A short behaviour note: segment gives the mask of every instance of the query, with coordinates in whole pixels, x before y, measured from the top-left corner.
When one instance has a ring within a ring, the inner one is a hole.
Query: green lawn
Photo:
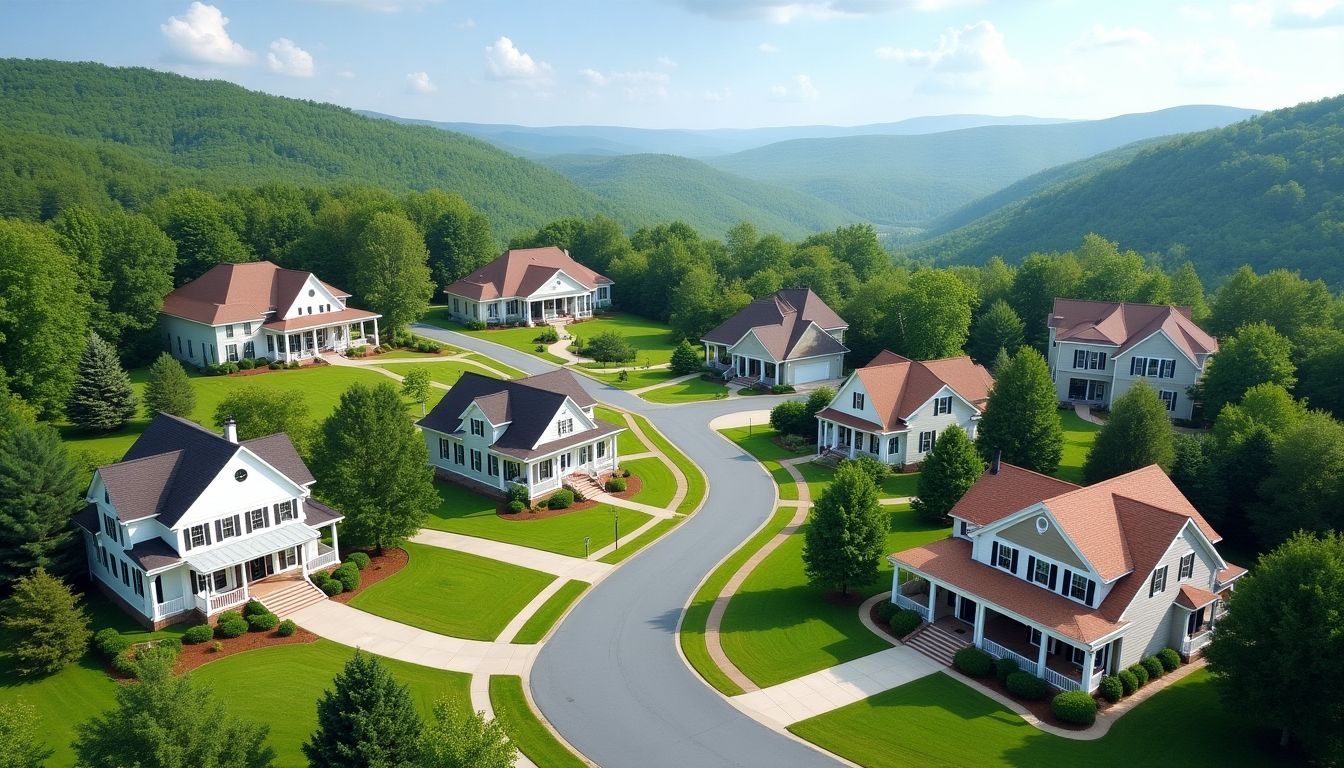
[[[549,598],[525,623],[511,643],[530,644],[540,642],[570,606],[590,585],[585,582],[571,579]]]
[[[516,748],[537,765],[546,768],[585,768],[586,764],[556,739],[534,714],[525,696],[520,676],[498,675],[489,677],[489,696],[495,716]]]
[[[568,326],[567,330],[570,335],[582,339],[590,339],[600,333],[613,331],[624,337],[636,351],[636,358],[626,365],[658,365],[670,362],[671,355],[676,345],[672,330],[665,324],[626,313],[613,313],[591,320]],[[599,363],[585,363],[585,367],[600,369],[605,366]]]
[[[662,519],[632,540],[623,539],[619,548],[598,559],[601,562],[614,565],[632,556],[679,524],[685,518]]]
[[[1218,768],[1283,765],[1291,764],[1266,746],[1274,742],[1258,729],[1253,713],[1229,712],[1207,671],[1198,671],[1158,694],[1121,718],[1102,739],[1088,741],[1066,739],[1042,732],[992,700],[945,674],[934,674],[823,715],[794,724],[789,731],[867,768],[903,768],[907,766],[1088,766],[1092,768],[1161,768],[1172,765]]]
[[[687,480],[687,494],[675,510],[679,514],[690,514],[697,510],[707,494],[707,480],[699,467],[677,448],[642,416],[633,415],[634,420],[638,423],[646,436],[680,469]]]
[[[408,542],[405,547],[411,558],[401,571],[369,587],[349,602],[351,606],[389,619],[441,634],[475,640],[494,640],[515,615],[554,579],[552,575],[470,554]]]
[[[669,369],[651,369],[645,370],[626,371],[626,379],[622,381],[619,373],[608,373],[597,371],[586,371],[590,376],[613,387],[624,390],[632,390],[661,383],[675,377]]]
[[[700,378],[696,378],[652,390],[640,396],[651,402],[670,404],[718,399],[727,396],[728,390],[722,383],[707,381]]]
[[[590,551],[595,551],[614,541],[613,515],[607,506],[600,506],[542,519],[527,519],[527,513],[520,513],[517,519],[504,519],[496,515],[496,502],[455,484],[438,481],[434,484],[443,502],[426,523],[426,527],[509,543],[576,557],[584,556],[584,537],[591,537]],[[621,524],[623,529],[632,530],[648,520],[649,516],[633,510],[621,509]]]
[[[511,379],[519,379],[528,376],[523,372],[496,360],[486,355],[478,353],[471,353],[466,356],[466,359],[477,362],[506,375]]]
[[[1060,464],[1054,475],[1061,479],[1078,484],[1083,483],[1082,467],[1101,427],[1080,418],[1072,411],[1061,411],[1060,415],[1063,429],[1064,445]]]
[[[856,605],[835,605],[824,598],[833,588],[810,585],[803,571],[802,557],[805,525],[756,567],[730,601],[723,620],[720,637],[726,654],[755,684],[766,687],[888,648],[889,643],[862,626]],[[891,507],[891,521],[884,551],[889,553],[947,536],[947,526],[929,526],[920,521],[908,505]],[[867,585],[850,588],[864,597],[891,589],[891,567],[883,558],[877,580]]]
[[[807,453],[795,454],[783,448],[773,441],[777,432],[767,424],[721,430],[722,434],[758,460],[775,481],[781,500],[797,500],[799,496],[796,484],[787,470],[780,464],[780,460],[796,458]]]
[[[413,360],[460,354],[463,350],[457,348],[450,345],[442,345],[445,347],[443,351],[438,353],[428,353],[405,350],[394,350],[368,359],[376,361],[398,361]]]
[[[407,371],[413,368],[425,368],[429,373],[431,380],[449,386],[454,385],[465,371],[496,378],[493,374],[478,367],[457,361],[442,362],[426,363],[418,365],[399,365],[389,366],[388,370],[401,375],[405,375]]]
[[[621,467],[628,470],[642,481],[642,489],[630,497],[633,501],[665,509],[671,502],[676,492],[676,481],[674,475],[660,459],[655,457],[649,457],[629,461],[621,460]]]
[[[617,440],[618,455],[626,455],[646,452],[650,450],[629,427],[622,413],[608,407],[599,405],[595,406],[594,413],[599,419],[618,426],[624,427],[625,431],[619,434]]]

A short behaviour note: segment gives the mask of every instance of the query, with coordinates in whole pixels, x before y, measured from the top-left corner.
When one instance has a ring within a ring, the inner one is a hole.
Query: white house
[[[476,271],[444,288],[451,316],[462,322],[480,321],[489,324],[510,323],[541,324],[562,318],[580,319],[593,316],[593,309],[610,305],[613,281],[573,260],[566,251],[556,247],[511,249]]]
[[[993,381],[989,371],[966,356],[918,362],[885,350],[864,367],[853,371],[827,407],[818,412],[817,454],[831,452],[850,457],[866,453],[884,463],[899,467],[920,464],[942,431],[955,423],[973,440]]]
[[[997,658],[1015,658],[1020,667],[1061,690],[1096,690],[1103,674],[1111,674],[1169,646],[1189,659],[1207,645],[1233,585],[1246,569],[1225,562],[1215,547],[1221,538],[1156,464],[1085,488],[996,461],[952,509],[952,537],[889,555],[894,568],[893,603],[920,612],[929,623],[907,642],[944,661],[958,647],[973,643]]]
[[[350,294],[327,284],[309,272],[282,268],[270,262],[222,263],[165,296],[161,313],[161,326],[169,352],[180,360],[199,366],[249,358],[261,358],[286,362],[314,357],[323,351],[342,351],[369,343],[378,346],[378,314],[345,306]]]
[[[617,436],[624,429],[596,419],[592,409],[597,402],[583,389],[572,373],[564,369],[506,382],[466,371],[428,415],[419,421],[426,440],[431,465],[444,477],[504,493],[514,484],[525,485],[533,500],[561,488],[574,474],[596,480],[617,468]]]
[[[1209,358],[1219,349],[1218,342],[1192,322],[1190,307],[1056,299],[1048,322],[1049,332],[1048,360],[1060,402],[1087,403],[1106,408],[1140,379],[1148,381],[1166,404],[1169,417],[1189,419],[1194,406],[1187,390],[1201,379]]]
[[[155,628],[187,620],[204,621],[255,596],[265,603],[295,607],[297,598],[320,600],[324,596],[306,579],[308,573],[337,564],[337,523],[344,517],[310,497],[314,479],[287,436],[280,434],[239,442],[232,422],[222,436],[182,419],[159,412],[120,462],[97,468],[87,494],[87,506],[75,518],[83,530],[89,570],[94,583],[143,625]],[[257,592],[258,581],[269,583],[264,597]],[[332,546],[321,543],[322,529],[326,529]]]
[[[782,289],[766,297],[755,300],[704,336],[705,358],[710,365],[725,371],[726,376],[770,384],[798,385],[840,378],[843,374],[844,355],[849,351],[843,344],[844,333],[849,326],[823,301],[809,289]]]

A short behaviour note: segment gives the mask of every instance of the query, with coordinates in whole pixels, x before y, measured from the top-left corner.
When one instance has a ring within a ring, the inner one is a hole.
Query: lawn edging
[[[490,703],[496,718],[517,750],[538,766],[561,768],[595,766],[592,762],[585,759],[562,738],[537,710],[521,677],[516,675],[491,675],[488,682]]]
[[[591,585],[587,582],[575,579],[570,579],[545,601],[528,619],[509,642],[516,644],[536,644],[545,640],[579,600]]]

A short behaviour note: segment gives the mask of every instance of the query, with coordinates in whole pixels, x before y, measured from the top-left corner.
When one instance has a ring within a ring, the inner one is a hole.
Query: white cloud
[[[1344,26],[1344,0],[1254,0],[1254,2],[1243,2],[1232,5],[1231,14],[1253,28],[1270,26],[1280,29],[1308,29]]]
[[[344,69],[337,72],[337,76],[343,79],[351,80],[356,78],[356,73],[349,69]]]
[[[406,77],[409,89],[415,93],[426,94],[431,93],[437,90],[437,86],[433,83],[427,72],[423,71],[407,73]]]
[[[188,61],[216,64],[235,65],[251,63],[254,54],[230,38],[226,28],[230,20],[216,7],[194,1],[182,17],[173,16],[160,26],[161,31],[174,51]]]
[[[659,66],[666,68],[674,68],[678,66],[678,62],[670,57],[664,55],[657,57],[656,61]]]
[[[312,55],[287,38],[279,38],[271,43],[267,58],[268,67],[273,71],[285,75],[297,77],[312,77],[315,73]]]
[[[474,29],[476,26],[476,21],[472,18],[469,17],[456,23],[454,26],[460,29]]]
[[[439,0],[309,0],[315,2],[352,7],[384,13],[394,13],[406,10],[419,10],[428,5],[439,2]]]
[[[977,91],[988,89],[1004,81],[1014,78],[1020,70],[1020,64],[1008,52],[1004,36],[988,21],[981,21],[958,29],[949,29],[941,35],[937,47],[927,50],[884,47],[876,49],[875,55],[879,58],[928,69],[931,75],[919,86],[920,90],[928,92]]]
[[[1234,41],[1227,39],[1213,39],[1205,41],[1192,41],[1173,46],[1172,51],[1178,62],[1180,79],[1184,84],[1194,87],[1215,87],[1250,84],[1264,79],[1262,73],[1246,64],[1242,59],[1240,49]]]
[[[780,52],[780,48],[776,45],[768,42],[762,42],[757,47],[757,51],[763,54],[774,54]]]
[[[671,77],[666,73],[641,70],[611,72],[605,73],[589,68],[580,71],[581,77],[589,84],[599,88],[613,87],[617,89],[630,101],[648,101],[668,98],[667,86]]]
[[[725,102],[731,99],[732,95],[732,90],[727,87],[719,89],[706,89],[703,93],[703,97],[705,101],[719,103]]]
[[[485,48],[488,74],[496,79],[538,83],[549,80],[551,69],[549,64],[535,60],[528,54],[516,47],[510,38],[502,36],[493,44]]]
[[[1156,40],[1146,31],[1137,27],[1107,27],[1103,25],[1096,24],[1084,35],[1073,43],[1071,47],[1078,50],[1091,50],[1109,48],[1150,48],[1156,44]]]
[[[777,101],[808,102],[817,100],[821,94],[808,74],[796,74],[789,83],[772,86],[769,90],[770,99]]]
[[[692,12],[719,19],[738,20],[763,20],[778,24],[786,24],[796,21],[826,20],[838,18],[866,16],[906,9],[926,11],[938,10],[955,4],[965,4],[969,0],[674,0],[680,5]]]

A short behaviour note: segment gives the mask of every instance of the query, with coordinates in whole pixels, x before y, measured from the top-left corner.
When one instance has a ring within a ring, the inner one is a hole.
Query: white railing
[[[1210,641],[1212,637],[1212,630],[1205,630],[1205,631],[1185,639],[1182,643],[1181,651],[1182,655],[1188,656],[1192,653],[1205,647]]]
[[[928,611],[927,606],[904,594],[897,592],[894,596],[894,603],[903,608],[917,611],[922,615],[927,616]]]
[[[162,602],[157,605],[156,612],[156,618],[161,618],[173,615],[188,610],[187,598],[184,596]]]
[[[1038,666],[1036,661],[1027,658],[987,638],[981,638],[981,648],[995,658],[1012,658],[1016,660],[1021,670],[1038,677]]]
[[[1047,683],[1063,691],[1070,691],[1079,690],[1081,686],[1080,682],[1073,679],[1046,666],[1044,670],[1044,678]]]
[[[311,573],[338,564],[339,560],[338,552],[334,549],[328,549],[328,551],[321,553],[317,556],[306,563],[306,573]]]
[[[531,486],[531,492],[533,496],[561,487],[561,478],[558,476],[554,476],[548,479],[539,481]]]
[[[247,598],[247,591],[244,586],[227,592],[210,595],[195,595],[196,606],[204,613],[209,615],[246,602]]]

